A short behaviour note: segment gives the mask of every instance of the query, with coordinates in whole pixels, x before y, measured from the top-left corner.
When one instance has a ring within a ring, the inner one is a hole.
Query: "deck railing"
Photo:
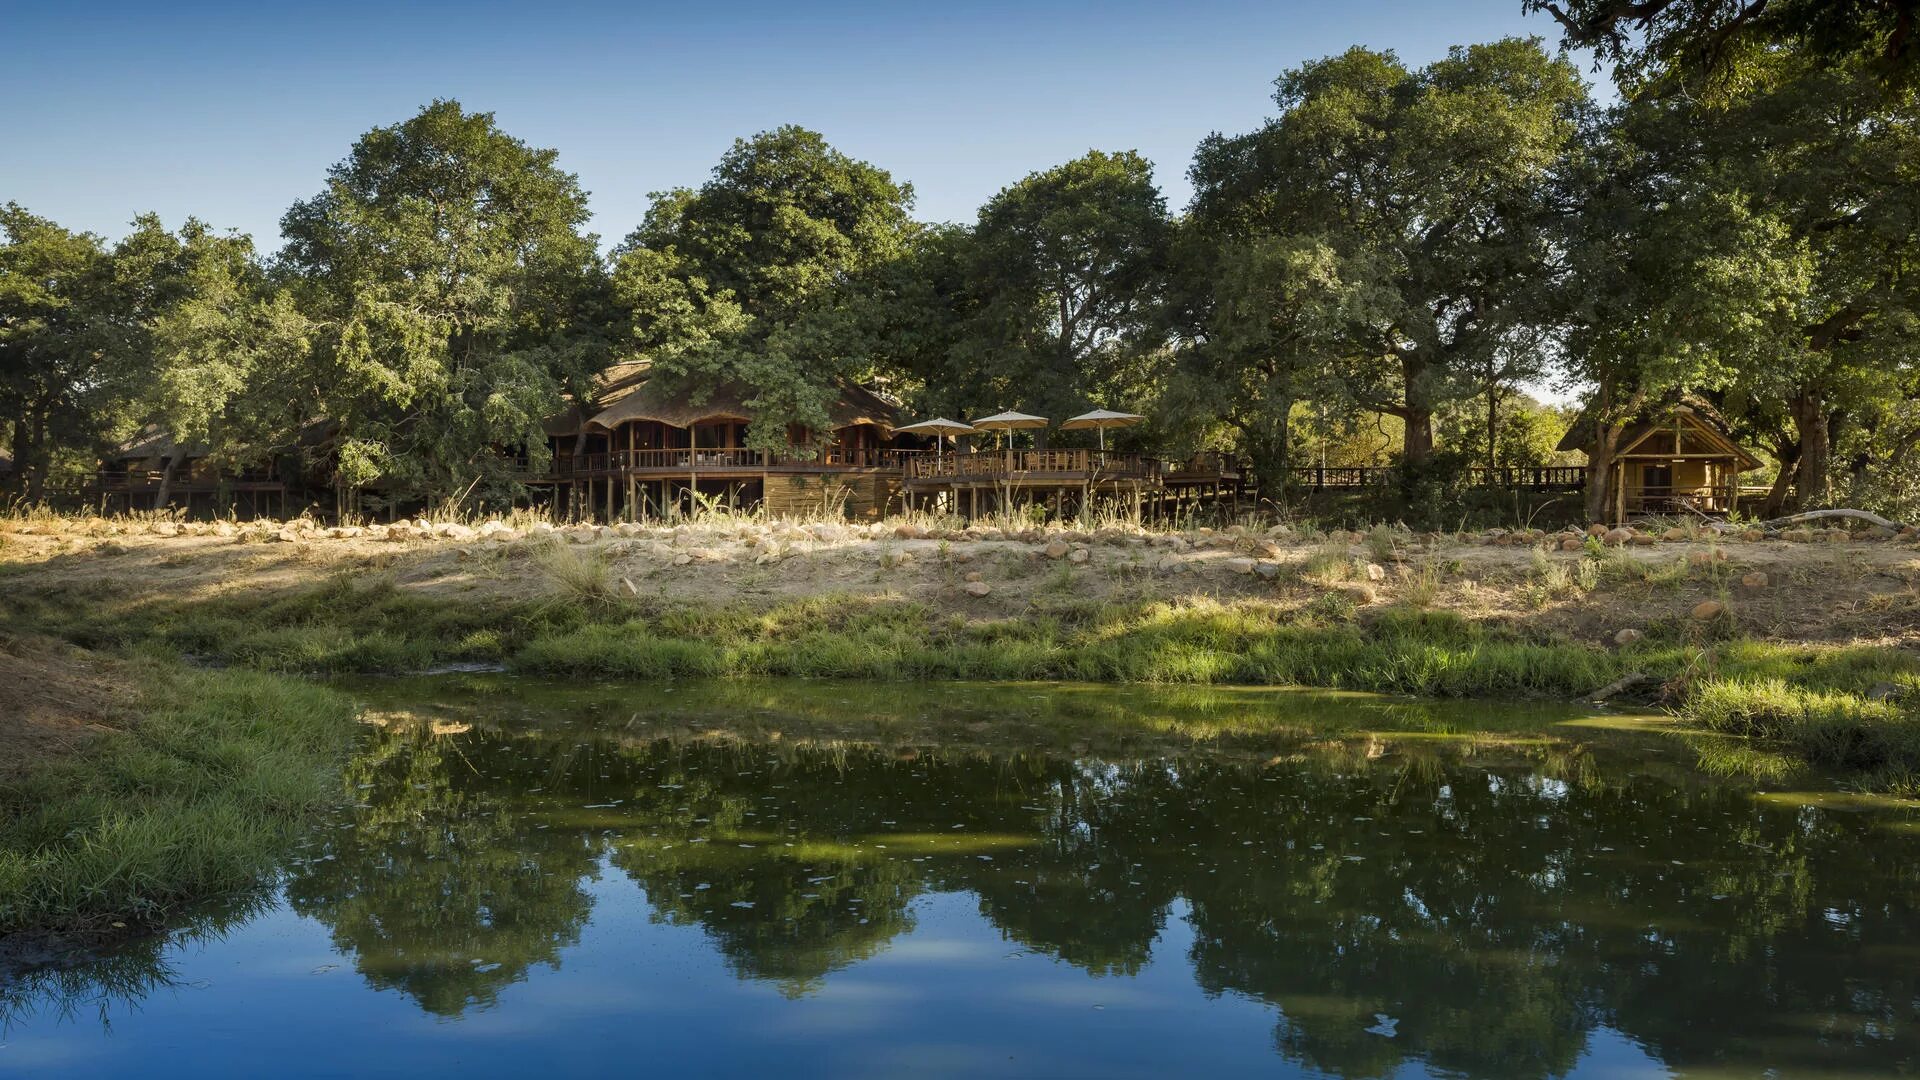
[[[1585,466],[1520,466],[1516,467],[1475,467],[1465,470],[1467,485],[1478,488],[1557,490],[1577,490],[1585,485]],[[1297,486],[1318,490],[1329,488],[1359,488],[1390,485],[1398,481],[1399,469],[1395,466],[1351,466],[1347,467],[1309,467],[1292,469],[1292,475]]]
[[[627,450],[555,456],[547,471],[550,478],[654,473],[675,476],[707,470],[728,471],[764,469],[794,471],[853,469],[904,469],[905,463],[926,452],[906,449],[826,447],[812,458],[741,448],[680,448]]]
[[[1053,477],[1085,477],[1089,479],[1143,479],[1159,475],[1164,466],[1159,460],[1139,453],[1085,449],[1024,449],[979,451],[939,456],[921,454],[908,463],[907,477],[914,479],[935,480],[987,480],[1036,476]]]

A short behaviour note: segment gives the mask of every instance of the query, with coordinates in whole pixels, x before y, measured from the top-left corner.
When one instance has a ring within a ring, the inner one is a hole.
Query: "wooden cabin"
[[[529,482],[553,488],[555,504],[580,515],[611,520],[631,520],[693,509],[696,500],[743,508],[763,506],[772,513],[804,513],[839,508],[855,518],[878,518],[898,496],[905,459],[927,451],[927,440],[893,431],[901,421],[896,406],[862,386],[845,385],[828,408],[829,428],[820,432],[791,427],[784,434],[790,451],[771,453],[746,446],[755,415],[749,390],[732,384],[690,391],[651,377],[646,363],[620,364],[604,373],[590,408],[574,406],[545,425],[553,460],[548,473]]]
[[[1691,515],[1723,517],[1737,509],[1743,494],[1740,475],[1764,463],[1732,438],[1725,423],[1706,402],[1691,401],[1667,405],[1630,424],[1620,435],[1613,461],[1611,522],[1616,525],[1646,515]],[[1585,450],[1593,437],[1592,422],[1584,417],[1572,426],[1558,448],[1564,450]]]
[[[170,433],[150,423],[102,459],[86,495],[100,512],[127,512],[169,509],[216,514],[232,511],[248,516],[285,515],[288,487],[272,465],[249,469],[226,469],[211,459],[209,447],[199,444],[179,445]],[[163,486],[167,495],[163,503],[160,497]]]

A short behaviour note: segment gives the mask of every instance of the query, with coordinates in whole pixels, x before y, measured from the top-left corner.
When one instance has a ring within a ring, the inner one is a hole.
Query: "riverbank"
[[[250,890],[264,882],[291,837],[315,810],[338,801],[337,764],[351,741],[354,708],[346,696],[303,680],[248,670],[203,671],[161,658],[114,658],[36,638],[0,637],[0,681],[11,701],[0,715],[0,742],[8,766],[0,777],[0,969],[49,953],[49,941],[70,944],[134,934],[159,926],[200,899]]]
[[[156,649],[232,666],[301,673],[418,671],[449,664],[498,664],[523,672],[590,678],[768,675],[883,679],[1068,679],[1141,682],[1286,684],[1436,696],[1590,699],[1599,691],[1664,707],[1697,729],[1734,737],[1700,741],[1714,764],[1779,772],[1797,760],[1848,772],[1863,787],[1920,792],[1920,548],[1913,537],[1814,529],[1722,536],[1678,526],[1658,533],[1323,533],[1287,528],[1150,532],[1114,523],[1095,530],[971,527],[921,518],[872,525],[773,523],[721,517],[673,526],[571,527],[531,521],[329,529],[302,522],[250,526],[56,519],[14,522],[0,530],[1,609],[14,624],[98,650]]]

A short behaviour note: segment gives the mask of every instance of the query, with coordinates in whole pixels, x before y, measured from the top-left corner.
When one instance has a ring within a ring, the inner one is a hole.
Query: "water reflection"
[[[589,882],[626,879],[658,923],[699,928],[732,972],[799,1000],[911,935],[926,897],[964,893],[1007,941],[1104,979],[1129,979],[1150,964],[1184,964],[1206,994],[1256,999],[1270,1007],[1273,1050],[1295,1065],[1349,1077],[1387,1076],[1409,1061],[1472,1075],[1557,1077],[1571,1071],[1602,1029],[1618,1030],[1670,1067],[1692,1072],[1889,1075],[1920,1068],[1916,836],[1896,810],[1849,811],[1770,799],[1690,773],[1668,742],[1516,712],[1462,711],[1329,696],[1156,695],[1028,688],[924,695],[823,685],[546,689],[480,679],[370,688],[382,720],[344,775],[355,805],[289,861],[286,897],[294,910],[321,922],[371,987],[396,990],[437,1017],[512,1005],[506,989],[539,966],[562,969],[594,913]],[[1155,955],[1173,919],[1191,935],[1186,956]]]

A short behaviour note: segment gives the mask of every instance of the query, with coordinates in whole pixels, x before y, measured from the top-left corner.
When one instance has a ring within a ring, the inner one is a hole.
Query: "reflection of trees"
[[[361,803],[346,823],[323,834],[322,842],[292,866],[287,892],[294,909],[328,925],[337,946],[354,954],[357,969],[377,988],[398,988],[435,1015],[456,1015],[471,1005],[491,1005],[504,985],[520,980],[534,963],[558,966],[560,949],[577,941],[591,905],[579,882],[594,871],[594,844],[586,835],[544,828],[537,815],[522,813],[526,791],[542,788],[549,770],[541,755],[479,739],[463,745],[435,738],[418,726],[376,733],[345,770],[348,789]]]
[[[1147,964],[1171,912],[1185,910],[1194,939],[1185,961],[1206,993],[1249,995],[1276,1008],[1275,1048],[1290,1059],[1342,1076],[1382,1076],[1410,1059],[1469,1075],[1563,1075],[1600,1024],[1617,1027],[1676,1069],[1885,1074],[1916,1069],[1920,864],[1893,856],[1874,816],[1771,807],[1638,752],[1623,762],[1570,745],[1458,744],[1420,714],[1402,720],[1419,738],[1235,747],[1234,752],[1078,750],[1071,716],[1104,716],[1102,702],[1084,692],[1050,715],[1028,694],[1020,722],[1064,751],[967,750],[960,734],[931,751],[821,735],[787,712],[752,740],[713,737],[677,720],[669,736],[609,706],[570,726],[562,715],[439,739],[416,727],[377,732],[347,773],[356,808],[290,868],[295,907],[325,922],[373,986],[398,988],[440,1015],[493,1001],[503,987],[578,940],[590,907],[581,885],[605,860],[638,886],[657,920],[700,928],[734,972],[802,995],[913,929],[915,899],[928,891],[966,891],[1005,937],[1099,975],[1129,976]],[[1200,724],[1207,702],[1182,699],[1182,724]],[[1369,1032],[1378,1013],[1396,1022],[1392,1040]],[[1233,727],[1231,708],[1207,722]]]

